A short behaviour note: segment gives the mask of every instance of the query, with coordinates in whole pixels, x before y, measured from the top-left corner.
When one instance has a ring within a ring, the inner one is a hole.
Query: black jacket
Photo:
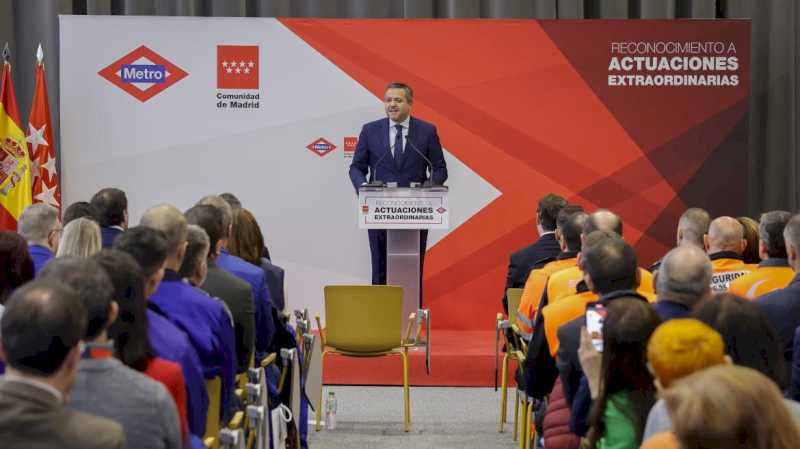
[[[511,254],[508,268],[506,284],[503,294],[502,302],[504,311],[508,313],[507,297],[506,292],[508,288],[523,288],[531,270],[536,267],[539,262],[550,260],[558,255],[560,251],[559,243],[556,241],[554,233],[548,233],[543,235],[535,242]]]

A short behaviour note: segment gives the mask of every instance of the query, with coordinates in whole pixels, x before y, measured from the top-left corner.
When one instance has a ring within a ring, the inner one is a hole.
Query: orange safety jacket
[[[583,277],[583,272],[578,266],[574,266],[555,273],[550,276],[547,284],[547,293],[548,303],[552,304],[565,297],[575,294],[577,291],[576,287]],[[640,278],[640,282],[639,291],[654,293],[653,282],[653,277],[651,273],[645,269],[639,268]]]
[[[711,261],[712,269],[711,289],[713,294],[727,291],[732,281],[753,271],[752,267],[743,262],[741,256],[733,252],[727,251],[723,251],[708,255]]]
[[[525,284],[517,312],[517,326],[523,338],[530,341],[533,331],[533,325],[539,305],[541,299],[545,290],[549,276],[564,269],[575,266],[577,262],[577,252],[565,252],[560,254],[556,260],[548,263],[541,268],[532,270]]]
[[[585,314],[587,304],[598,300],[598,294],[589,291],[585,291],[560,299],[558,302],[549,304],[542,309],[542,312],[546,338],[551,355],[555,357],[560,345],[557,333],[559,328],[563,325]],[[652,305],[656,300],[655,293],[644,291],[641,288],[636,291],[646,298]]]
[[[789,267],[787,259],[768,259],[761,262],[757,269],[734,280],[730,284],[728,292],[750,299],[755,299],[760,296],[775,290],[785,288],[795,276],[793,269]]]

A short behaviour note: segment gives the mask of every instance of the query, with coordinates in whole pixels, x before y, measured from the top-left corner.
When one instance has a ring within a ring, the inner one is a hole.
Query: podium
[[[387,284],[402,286],[404,291],[403,308],[403,329],[406,329],[406,321],[410,313],[415,312],[420,308],[420,282],[422,273],[420,271],[420,230],[449,229],[449,212],[447,204],[447,194],[449,189],[445,186],[423,187],[392,187],[363,185],[359,190],[357,215],[360,229],[387,229]]]

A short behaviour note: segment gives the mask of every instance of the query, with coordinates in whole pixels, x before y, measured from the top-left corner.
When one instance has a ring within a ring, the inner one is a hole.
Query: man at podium
[[[365,183],[369,172],[370,182],[376,184],[396,183],[397,187],[409,187],[412,183],[441,185],[447,180],[447,169],[436,128],[433,124],[410,116],[413,102],[413,91],[408,85],[401,83],[390,83],[385,90],[384,100],[387,117],[367,123],[363,126],[349,171],[349,175],[356,191]],[[387,271],[386,266],[387,242],[387,230],[368,229],[371,256],[373,284],[386,284]],[[423,263],[427,239],[427,230],[421,230],[420,235],[420,265]]]

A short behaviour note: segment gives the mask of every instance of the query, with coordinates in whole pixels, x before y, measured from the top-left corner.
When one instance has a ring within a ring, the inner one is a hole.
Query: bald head
[[[688,244],[696,246],[702,249],[704,248],[703,236],[708,233],[710,221],[711,221],[709,213],[705,210],[700,208],[689,208],[681,216],[678,223],[676,243],[680,246]]]
[[[585,237],[592,232],[600,230],[613,232],[621,237],[623,234],[623,224],[621,218],[611,211],[604,209],[600,209],[589,215],[589,216],[584,225],[583,234]]]
[[[667,299],[683,303],[691,307],[710,294],[710,289],[712,270],[710,261],[706,253],[698,247],[692,245],[678,246],[670,251],[663,259],[656,276],[656,289],[659,299]]]
[[[187,234],[187,222],[183,214],[176,207],[166,204],[162,204],[148,209],[143,215],[140,221],[140,225],[163,232],[166,238],[168,258],[180,255],[182,260],[183,249],[185,249]]]
[[[744,240],[744,231],[743,227],[739,221],[732,217],[726,216],[715,218],[710,224],[708,232],[704,238],[705,249],[708,254],[712,254],[723,251],[730,251],[738,254],[742,254],[746,245],[746,240]]]

